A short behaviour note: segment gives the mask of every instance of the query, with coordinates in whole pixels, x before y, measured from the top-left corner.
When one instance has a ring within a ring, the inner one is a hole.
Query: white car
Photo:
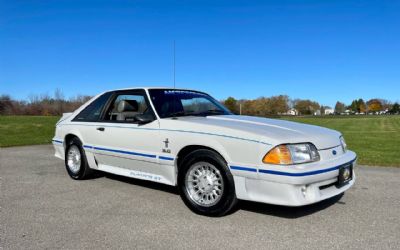
[[[224,215],[234,206],[238,199],[289,206],[300,206],[318,202],[342,193],[351,187],[355,180],[353,169],[356,163],[356,153],[346,149],[346,144],[341,133],[326,128],[287,121],[247,116],[234,115],[212,97],[202,92],[182,89],[158,88],[133,88],[105,92],[93,98],[73,113],[64,114],[56,126],[56,132],[53,141],[56,157],[63,159],[68,173],[74,179],[85,179],[95,170],[177,186],[186,205],[195,212],[203,215],[218,216]]]

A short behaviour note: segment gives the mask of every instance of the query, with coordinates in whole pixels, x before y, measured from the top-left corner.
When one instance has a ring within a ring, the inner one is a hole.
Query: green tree
[[[341,102],[337,101],[336,105],[335,106],[335,112],[336,114],[340,114],[345,112],[345,104]]]
[[[396,114],[400,113],[400,106],[397,102],[395,103],[394,103],[390,111],[391,114]]]
[[[309,100],[295,100],[294,107],[301,115],[308,115],[315,114],[313,113],[320,109],[320,105],[316,102]]]
[[[350,106],[349,107],[350,110],[354,112],[359,112],[359,104],[358,100],[353,100]]]
[[[285,95],[281,95],[277,96],[273,96],[270,98],[271,110],[271,114],[282,114],[288,111],[289,107],[289,97]]]
[[[12,110],[13,108],[13,102],[10,96],[8,95],[1,95],[0,98],[0,114],[3,115],[9,114],[13,114]]]
[[[238,104],[236,99],[232,97],[228,97],[224,102],[225,107],[227,107],[230,111],[234,113],[238,113]]]
[[[357,112],[361,113],[365,113],[367,108],[365,103],[363,99],[361,98],[359,98],[357,103],[358,105]]]

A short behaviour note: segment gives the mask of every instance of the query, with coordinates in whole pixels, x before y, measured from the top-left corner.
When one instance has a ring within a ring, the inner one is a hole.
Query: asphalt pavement
[[[341,196],[313,205],[297,208],[292,208],[249,202],[241,202],[236,211],[227,216],[219,218],[210,218],[193,214],[181,201],[176,188],[163,185],[106,174],[90,180],[74,181],[67,174],[62,161],[54,158],[51,145],[0,148],[0,248],[7,249],[161,249],[294,249],[400,249],[400,168],[378,167],[364,167],[360,166],[356,168],[357,181],[354,187]]]

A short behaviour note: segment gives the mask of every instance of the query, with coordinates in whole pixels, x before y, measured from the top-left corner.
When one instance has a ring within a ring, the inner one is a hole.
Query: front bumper
[[[52,142],[55,152],[55,157],[59,158],[64,160],[64,142],[62,140],[55,138],[54,139],[53,137]]]
[[[292,206],[301,206],[318,202],[338,195],[346,191],[354,184],[356,177],[354,173],[354,168],[356,165],[356,154],[349,150],[347,153],[338,158],[331,161],[309,164],[306,166],[282,167],[278,170],[262,166],[257,169],[257,178],[251,178],[244,176],[234,175],[235,185],[237,197],[240,199],[279,205]],[[341,167],[351,163],[353,166],[352,180],[346,184],[341,186],[336,185],[338,181],[339,170]]]

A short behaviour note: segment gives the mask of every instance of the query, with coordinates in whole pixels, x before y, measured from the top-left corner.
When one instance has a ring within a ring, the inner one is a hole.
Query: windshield
[[[181,116],[198,116],[221,115],[227,115],[231,114],[224,106],[214,99],[208,95],[200,92],[186,90],[170,89],[151,89],[149,91],[150,97],[160,118],[174,117]]]

